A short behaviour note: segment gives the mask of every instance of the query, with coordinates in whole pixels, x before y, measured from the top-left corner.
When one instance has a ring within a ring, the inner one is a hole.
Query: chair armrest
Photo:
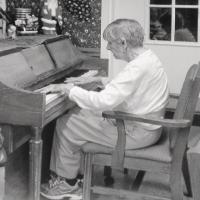
[[[135,121],[145,123],[158,125],[166,127],[177,128],[186,128],[191,126],[191,122],[190,120],[182,119],[167,119],[159,118],[154,116],[146,115],[135,115],[133,114],[116,111],[104,111],[101,115],[105,118],[116,119],[117,125],[118,134],[117,143],[113,152],[112,157],[112,167],[118,169],[123,169],[126,141],[126,133],[125,131],[124,120]],[[173,130],[176,131],[178,130]]]
[[[152,124],[156,125],[160,125],[165,127],[178,128],[185,128],[190,126],[192,122],[190,121],[192,120],[182,119],[167,119],[159,118],[154,116],[146,115],[138,115],[127,113],[116,111],[104,111],[102,114],[103,117],[106,118],[117,119],[133,121],[139,122]]]

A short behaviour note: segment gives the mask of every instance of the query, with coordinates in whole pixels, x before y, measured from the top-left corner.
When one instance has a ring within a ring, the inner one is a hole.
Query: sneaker
[[[49,199],[54,200],[59,200],[64,198],[67,197],[71,200],[82,200],[82,188],[80,188],[78,180],[77,183],[73,186],[69,185],[65,180],[65,179],[59,177],[59,176],[57,177],[51,177],[51,178],[48,183],[44,184],[41,185],[41,195]]]
[[[81,187],[79,187],[79,189],[68,195],[69,199],[70,200],[81,200],[84,198],[82,197],[83,191]]]

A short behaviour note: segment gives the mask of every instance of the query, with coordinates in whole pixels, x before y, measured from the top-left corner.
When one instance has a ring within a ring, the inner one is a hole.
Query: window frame
[[[177,0],[172,0],[172,4],[170,5],[164,5],[150,4],[150,0],[147,0],[146,3],[146,9],[145,9],[147,14],[145,18],[145,33],[146,37],[145,38],[145,43],[147,44],[164,45],[168,45],[189,46],[200,46],[200,0],[198,0],[198,5],[176,5],[175,2]],[[178,8],[197,8],[198,10],[198,14],[197,18],[198,22],[197,33],[197,41],[195,42],[176,41],[174,41],[175,23],[175,9]],[[171,36],[171,41],[157,40],[151,40],[149,39],[150,25],[150,9],[151,7],[162,8],[170,8],[172,9],[172,13]]]

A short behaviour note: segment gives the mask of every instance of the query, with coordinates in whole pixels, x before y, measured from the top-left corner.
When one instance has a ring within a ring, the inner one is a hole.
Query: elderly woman
[[[60,92],[68,96],[73,101],[80,107],[72,112],[68,113],[57,120],[53,144],[51,159],[50,168],[56,175],[50,180],[48,184],[42,185],[41,194],[50,199],[58,199],[64,197],[69,197],[75,193],[79,188],[78,183],[76,178],[80,167],[80,160],[81,158],[80,149],[82,145],[89,141],[110,147],[115,147],[117,136],[117,130],[114,122],[101,118],[101,112],[105,110],[117,110],[141,115],[148,114],[152,116],[162,116],[168,99],[168,86],[166,74],[159,59],[151,50],[144,48],[143,44],[144,36],[144,32],[142,27],[137,21],[130,19],[117,19],[107,26],[103,34],[104,39],[108,42],[107,49],[111,51],[115,58],[127,61],[127,63],[123,70],[112,80],[107,83],[104,89],[99,92],[93,91],[88,91],[70,83],[66,84],[52,85],[46,88],[46,92]],[[159,139],[161,131],[161,127],[155,125],[138,123],[133,123],[126,120],[125,125],[127,135],[127,139],[126,149],[133,149],[145,147],[153,144]],[[99,76],[88,81],[101,81]]]

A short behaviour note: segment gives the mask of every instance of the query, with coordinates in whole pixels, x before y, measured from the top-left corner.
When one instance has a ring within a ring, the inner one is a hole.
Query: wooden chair
[[[199,200],[200,198],[200,192],[199,188],[200,184],[200,175],[199,177],[200,169],[200,140],[198,140],[196,144],[190,148],[187,152],[188,163],[189,165],[189,169],[191,177],[191,184],[193,196],[193,200]]]
[[[93,173],[93,165],[108,166],[112,166],[112,168],[121,169],[121,170],[125,168],[130,169],[137,170],[139,175],[135,178],[142,182],[142,178],[146,172],[155,172],[169,174],[170,179],[171,199],[176,200],[183,200],[183,184],[185,179],[185,184],[188,194],[191,193],[188,169],[186,157],[186,153],[188,140],[188,137],[192,123],[193,117],[198,99],[200,88],[200,65],[194,65],[190,67],[185,79],[174,115],[173,119],[151,118],[144,116],[139,116],[127,113],[107,111],[103,113],[103,117],[106,118],[116,119],[118,132],[118,138],[116,146],[114,149],[92,143],[87,143],[82,147],[85,157],[84,179],[83,192],[84,200],[91,200],[91,194],[94,193],[98,194],[119,196],[123,199],[156,199],[163,200],[169,199],[165,197],[160,197],[139,193],[139,187],[137,184],[133,191],[128,190],[110,188],[101,186],[95,186],[92,181]],[[125,150],[126,136],[125,138],[124,120],[128,120],[159,125],[163,126],[163,131],[160,140],[154,145],[142,149],[134,150]]]

